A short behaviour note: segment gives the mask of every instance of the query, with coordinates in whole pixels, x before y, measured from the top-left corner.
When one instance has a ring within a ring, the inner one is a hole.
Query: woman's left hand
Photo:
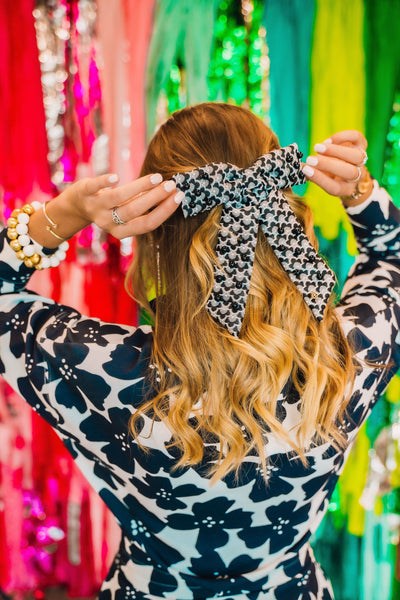
[[[50,230],[49,223],[43,210],[36,211],[31,217],[29,225],[29,234],[33,240],[45,247],[54,248],[60,244],[60,238],[68,239],[92,222],[118,239],[147,233],[155,229],[171,216],[185,196],[182,192],[178,192],[173,181],[163,181],[160,174],[147,175],[124,185],[114,187],[118,180],[117,176],[108,174],[94,178],[88,178],[77,181],[48,203],[46,209],[47,215],[56,225],[53,235]]]
[[[307,157],[303,170],[308,180],[315,183],[331,195],[346,198],[350,197],[355,190],[356,184],[366,178],[368,173],[365,164],[367,156],[366,152],[367,142],[365,138],[358,130],[345,130],[337,133],[321,144],[316,144],[314,148],[318,155]],[[356,203],[362,202],[372,192],[372,183],[369,190]]]
[[[109,175],[85,179],[75,182],[67,191],[69,200],[79,216],[89,223],[94,223],[99,227],[119,239],[143,234],[154,230],[166,220],[177,208],[184,196],[183,192],[178,192],[174,180],[163,181],[161,174],[150,174],[115,188],[116,176]]]

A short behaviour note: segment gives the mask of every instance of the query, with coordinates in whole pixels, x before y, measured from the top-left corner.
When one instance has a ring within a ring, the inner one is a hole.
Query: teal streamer
[[[395,552],[395,548],[391,542],[392,533],[390,532],[388,514],[377,515],[372,512],[366,512],[365,532],[362,542],[362,600],[389,600],[393,597],[391,592],[394,572]]]
[[[166,90],[171,68],[175,62],[182,64],[186,71],[187,104],[193,104],[207,100],[208,96],[207,75],[212,52],[216,14],[220,0],[158,0],[156,8],[153,33],[150,45],[147,71],[146,88],[147,116],[147,138],[151,137],[155,129],[157,104],[161,91]]]
[[[361,545],[361,538],[351,534],[347,531],[345,519],[339,524],[337,518],[337,511],[328,512],[316,533],[312,541],[312,545],[316,558],[331,580],[335,600],[365,600],[360,593],[361,584],[360,579]]]
[[[290,0],[286,2],[279,0],[265,0],[264,23],[266,28],[270,62],[270,91],[271,99],[270,116],[272,129],[277,133],[281,145],[285,146],[296,141],[303,153],[308,153],[309,143],[310,83],[310,59],[315,7],[315,0]]]

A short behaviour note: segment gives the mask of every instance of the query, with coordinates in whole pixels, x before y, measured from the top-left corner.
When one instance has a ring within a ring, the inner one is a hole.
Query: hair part
[[[154,232],[138,237],[135,262],[127,274],[127,290],[154,316],[154,340],[151,359],[157,367],[160,381],[153,381],[157,394],[146,400],[130,421],[131,432],[136,435],[135,427],[141,415],[152,415],[165,421],[172,433],[171,445],[180,451],[176,468],[199,463],[204,456],[204,442],[210,439],[218,440],[219,458],[209,469],[214,481],[233,471],[238,473],[242,461],[249,453],[258,455],[265,472],[267,460],[264,449],[268,436],[273,435],[284,441],[305,462],[305,452],[310,443],[332,442],[336,447],[345,447],[346,440],[337,424],[344,414],[355,373],[351,349],[342,331],[331,300],[321,323],[317,321],[295,285],[283,269],[263,233],[259,230],[250,289],[240,338],[233,336],[210,316],[205,306],[214,284],[215,246],[220,227],[221,206],[186,220],[179,209]],[[150,142],[141,174],[160,172],[164,178],[213,162],[228,162],[246,169],[260,156],[279,147],[277,137],[259,118],[243,108],[219,103],[205,103],[175,112],[161,127]],[[301,417],[297,430],[287,432],[278,418],[278,399],[286,385],[299,397]],[[317,248],[311,209],[288,190],[285,195],[310,241]],[[146,296],[152,283],[156,287],[156,312],[152,311]]]

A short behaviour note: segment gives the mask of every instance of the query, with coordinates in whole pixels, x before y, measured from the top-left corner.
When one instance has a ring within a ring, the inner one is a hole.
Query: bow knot
[[[213,163],[173,177],[178,188],[185,192],[182,208],[185,219],[222,204],[224,208],[221,215],[221,227],[215,251],[219,263],[214,269],[214,284],[212,293],[207,303],[210,314],[232,334],[238,337],[244,316],[255,252],[258,227],[262,228],[271,246],[286,272],[294,282],[317,319],[321,321],[335,281],[334,275],[314,249],[281,190],[306,182],[300,163],[301,155],[295,143],[287,147],[275,150],[259,158],[251,167],[244,169],[225,163]]]

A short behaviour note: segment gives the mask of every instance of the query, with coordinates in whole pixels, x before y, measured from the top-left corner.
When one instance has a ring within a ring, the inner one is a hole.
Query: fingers
[[[330,175],[339,177],[348,182],[353,183],[361,178],[365,168],[346,161],[345,159],[335,158],[331,156],[320,155],[316,156],[309,156],[306,161],[307,166],[316,167],[321,171],[323,171]],[[305,170],[306,175],[312,172]],[[359,151],[354,149],[358,156]],[[352,150],[348,148],[344,148],[347,150]]]
[[[146,214],[148,211],[164,201],[171,195],[175,204],[179,204],[183,197],[183,194],[178,192],[173,181],[168,181],[146,192],[142,192],[142,194],[132,198],[123,204],[118,206],[118,214],[122,220],[128,222],[141,216]]]
[[[111,185],[115,185],[119,180],[118,174],[106,174],[93,178],[84,179],[80,182],[83,187],[83,193],[88,196],[93,195],[105,188],[107,188]]]
[[[325,157],[332,157],[336,158],[356,166],[362,166],[365,161],[366,154],[364,150],[358,147],[350,146],[345,146],[333,143],[329,144],[316,144],[314,148],[318,153],[320,157],[308,157],[306,163],[315,166],[318,164],[310,158],[317,159]]]
[[[119,225],[109,231],[114,237],[121,239],[128,237],[144,234],[154,230],[170,217],[180,204],[175,199],[177,195],[176,193],[170,193],[168,197],[160,202],[155,208],[146,214],[138,216],[124,225]]]
[[[309,167],[312,172],[308,172],[304,171],[308,180],[318,185],[329,194],[336,196],[346,196],[351,194],[354,190],[354,183],[345,182],[341,179],[337,179],[325,172],[314,167]],[[305,165],[306,169],[309,165]]]
[[[159,174],[151,174],[140,178],[126,184],[122,185],[117,188],[106,190],[102,196],[102,201],[106,202],[110,208],[123,204],[134,197],[154,189],[156,185],[160,184],[162,181],[162,176]]]
[[[366,149],[368,144],[365,138],[362,133],[356,130],[345,130],[334,134],[329,139],[324,141],[323,144],[329,145],[330,143],[337,144],[341,144],[349,142],[359,147],[364,150]]]
[[[364,178],[366,173],[365,167],[367,142],[363,134],[355,130],[345,130],[335,134],[321,144],[315,144],[314,149],[318,154],[307,158],[303,170],[308,180],[314,182],[331,195],[344,197],[350,195],[354,192],[356,183]]]

